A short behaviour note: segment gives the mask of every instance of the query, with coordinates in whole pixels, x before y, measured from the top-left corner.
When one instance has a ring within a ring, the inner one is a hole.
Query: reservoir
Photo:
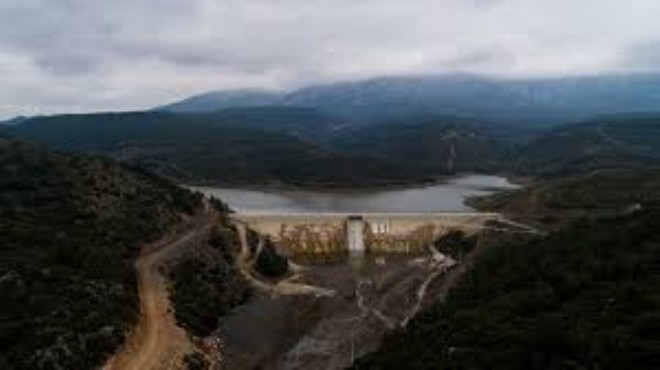
[[[265,212],[298,213],[336,212],[340,213],[363,212],[461,212],[473,210],[464,203],[466,198],[473,196],[486,195],[497,191],[517,188],[517,185],[511,183],[502,177],[486,175],[466,175],[448,179],[441,183],[390,189],[379,189],[348,191],[318,191],[306,190],[262,189],[252,188],[248,189],[215,187],[192,187],[192,189],[221,199],[229,204],[231,208],[239,212]]]

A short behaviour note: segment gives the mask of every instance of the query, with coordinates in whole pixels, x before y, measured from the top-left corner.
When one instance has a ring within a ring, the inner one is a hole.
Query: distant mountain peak
[[[279,105],[279,96],[277,93],[264,90],[252,89],[243,89],[239,90],[224,91],[218,90],[196,95],[183,100],[155,108],[156,110],[182,113],[187,112],[204,112],[215,111],[226,108],[266,106]]]
[[[609,75],[559,78],[533,78],[521,79],[489,77],[469,74],[445,74],[379,77],[363,80],[314,85],[289,92],[273,92],[258,90],[216,91],[198,95],[157,109],[176,112],[208,112],[231,107],[286,106],[310,107],[345,119],[354,123],[379,122],[415,115],[435,114],[473,117],[484,122],[505,123],[542,126],[585,119],[593,116],[615,114],[632,111],[660,111],[660,74]]]

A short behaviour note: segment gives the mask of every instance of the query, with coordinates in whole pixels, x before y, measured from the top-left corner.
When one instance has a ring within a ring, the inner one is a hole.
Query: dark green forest
[[[516,154],[516,171],[537,177],[550,178],[586,173],[594,170],[620,168],[642,168],[660,164],[660,116],[651,114],[624,114],[615,116],[596,118],[580,122],[566,124],[540,132]]]
[[[514,214],[519,217],[523,215],[526,219],[535,218],[541,218],[547,221],[555,220],[560,221],[568,217],[572,218],[589,216],[594,217],[625,213],[640,207],[660,207],[660,168],[656,167],[642,169],[622,169],[600,170],[578,175],[545,181],[539,181],[522,189],[495,194],[488,196],[471,199],[469,204],[479,209]]]
[[[406,120],[388,122],[374,126],[358,127],[337,135],[332,142],[334,148],[343,153],[386,159],[410,166],[418,166],[433,174],[439,175],[460,172],[473,172],[492,173],[510,171],[514,156],[521,144],[530,134],[528,130],[502,125],[486,124],[463,118],[453,117],[411,117]]]
[[[189,251],[183,259],[175,263],[170,272],[170,276],[172,283],[172,300],[178,324],[187,329],[190,334],[200,337],[208,336],[217,329],[220,317],[228,314],[235,307],[245,302],[250,294],[249,285],[237,269],[234,263],[238,250],[238,237],[233,227],[225,220],[212,230],[207,242],[193,251]]]
[[[475,248],[478,241],[477,235],[468,236],[463,231],[457,230],[452,230],[441,236],[433,242],[433,246],[437,251],[454,259],[454,260],[461,261],[463,256],[464,256],[470,252]]]
[[[322,141],[331,134],[321,127],[312,126],[308,116],[301,121],[306,125],[287,124],[287,120],[270,122],[271,126],[263,127],[264,122],[276,108],[266,110],[262,109],[250,114],[244,112],[236,118],[233,111],[213,114],[176,114],[157,112],[112,113],[39,117],[0,129],[13,136],[42,143],[61,150],[76,152],[102,154],[118,160],[138,165],[165,176],[189,183],[214,182],[240,184],[250,183],[331,186],[352,186],[430,181],[436,175],[419,166],[401,164],[381,158],[373,158],[339,153],[313,141],[301,139],[312,135]],[[267,116],[258,119],[258,111]]]
[[[139,312],[136,277],[132,264],[141,244],[154,240],[178,223],[183,215],[194,213],[200,204],[199,197],[161,178],[102,159],[80,156],[76,157],[54,153],[25,143],[0,138],[0,284],[0,368],[7,369],[86,369],[98,366],[123,342],[125,333],[134,323]]]
[[[583,220],[543,238],[524,242],[508,242],[490,248],[450,293],[444,303],[437,303],[414,319],[406,329],[395,332],[387,337],[381,349],[358,362],[354,368],[364,369],[656,369],[660,359],[660,250],[659,210],[648,210],[609,219]]]
[[[640,168],[660,164],[660,116],[656,114],[633,114],[594,118],[541,129],[492,123],[462,117],[423,115],[412,115],[389,121],[358,125],[343,121],[313,109],[292,107],[254,107],[229,109],[205,113],[131,112],[49,116],[24,119],[17,124],[0,127],[0,131],[15,137],[40,142],[61,150],[101,154],[147,168],[157,173],[188,183],[279,184],[306,186],[349,187],[425,182],[460,172],[474,172],[529,176],[547,179],[590,172],[597,169]]]
[[[278,253],[275,246],[270,239],[266,239],[265,243],[256,259],[254,269],[263,276],[270,278],[278,278],[289,272],[288,259]]]
[[[177,322],[191,334],[198,337],[205,337],[214,333],[218,327],[220,318],[230,313],[233,309],[242,304],[250,297],[252,292],[248,282],[241,273],[235,263],[239,253],[240,244],[237,231],[227,218],[222,218],[218,224],[212,229],[206,242],[189,251],[169,268],[169,275],[172,282],[171,297]],[[269,278],[278,278],[288,272],[288,259],[278,254],[271,240],[266,240],[259,255],[255,256],[254,269],[263,276]],[[252,255],[256,252],[260,236],[248,228],[247,239]],[[224,204],[216,200],[216,206],[222,213],[227,208]]]

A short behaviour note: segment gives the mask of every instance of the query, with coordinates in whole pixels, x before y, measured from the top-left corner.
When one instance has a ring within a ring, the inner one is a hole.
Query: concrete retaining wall
[[[358,225],[352,224],[351,231],[363,230],[364,251],[371,254],[396,253],[424,253],[434,240],[448,231],[459,229],[469,234],[481,228],[485,221],[501,217],[497,214],[487,213],[372,213],[358,214],[326,213],[308,214],[242,213],[233,216],[246,223],[257,232],[269,236],[282,252],[292,257],[299,256],[330,255],[346,255],[349,251],[348,222],[362,222],[361,229]],[[351,238],[357,238],[353,234]]]

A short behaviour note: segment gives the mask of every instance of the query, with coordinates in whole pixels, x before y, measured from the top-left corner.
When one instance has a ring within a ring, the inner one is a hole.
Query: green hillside
[[[494,125],[453,117],[411,117],[405,120],[347,130],[332,140],[334,147],[346,153],[383,158],[412,166],[424,166],[431,172],[497,172],[538,177],[554,178],[568,175],[586,173],[598,169],[627,168],[641,168],[660,165],[660,115],[630,114],[595,119],[583,122],[563,125],[540,131],[526,130],[505,125]]]
[[[283,133],[315,143],[324,143],[340,131],[347,125],[345,120],[317,110],[312,108],[281,106],[262,106],[245,108],[238,107],[225,109],[208,114],[209,119],[213,120],[214,124],[227,126],[232,125],[240,127]]]
[[[496,125],[459,117],[420,115],[386,123],[358,125],[341,121],[312,109],[291,107],[254,107],[229,109],[205,114],[154,112],[108,113],[38,117],[24,120],[18,124],[0,128],[5,134],[46,144],[61,150],[101,154],[145,167],[153,171],[186,183],[281,184],[315,186],[368,186],[382,184],[423,182],[445,175],[463,172],[500,173],[545,178],[587,173],[597,169],[640,168],[660,165],[660,116],[649,114],[627,114],[554,127],[543,131],[527,130],[502,124]]]
[[[433,176],[422,168],[400,165],[387,160],[350,155],[337,154],[291,134],[256,128],[255,124],[220,124],[213,115],[181,115],[153,112],[139,113],[118,113],[57,116],[34,118],[19,125],[4,129],[6,133],[23,139],[41,142],[62,150],[104,154],[121,160],[139,164],[155,171],[186,182],[265,183],[353,185],[380,183],[424,181]]]
[[[410,117],[408,120],[364,127],[346,132],[334,139],[333,143],[335,147],[347,153],[395,160],[410,166],[423,166],[437,173],[472,172],[492,172],[509,169],[507,163],[512,161],[512,155],[517,145],[529,134],[525,131],[515,128],[477,123],[469,120],[453,117]]]
[[[200,198],[160,178],[115,164],[107,160],[58,154],[23,143],[0,138],[0,261],[0,289],[2,300],[0,307],[0,369],[85,369],[97,367],[123,342],[125,334],[135,321],[139,312],[136,278],[132,264],[140,245],[160,237],[187,215],[191,215],[200,206]]]
[[[562,218],[569,216],[575,217],[622,213],[638,207],[660,207],[660,167],[645,169],[633,169],[601,170],[582,175],[577,175],[539,183],[522,189],[473,199],[470,202],[472,206],[485,210],[521,215],[528,217]]]
[[[451,292],[444,303],[437,303],[410,322],[408,328],[393,333],[387,337],[382,348],[358,362],[355,368],[366,369],[656,369],[660,359],[660,232],[658,228],[659,211],[641,212],[613,219],[580,223],[542,239],[525,242],[507,242],[490,248]]]
[[[553,177],[567,174],[584,173],[595,169],[629,167],[641,167],[651,164],[660,165],[660,115],[634,115],[630,114],[607,118],[601,118],[574,124],[569,124],[554,128],[540,134],[523,147],[518,155],[517,171],[540,176]]]

